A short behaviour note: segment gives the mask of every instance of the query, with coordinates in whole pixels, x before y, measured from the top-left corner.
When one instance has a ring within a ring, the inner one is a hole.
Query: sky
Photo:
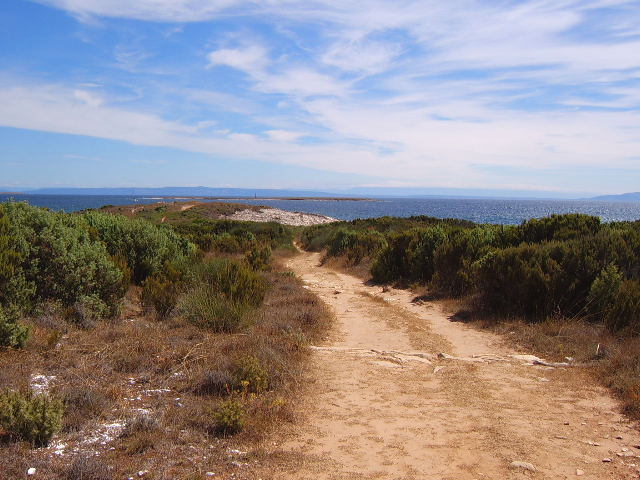
[[[553,197],[625,193],[640,191],[640,2],[636,0],[82,0],[9,0],[0,2],[0,186],[16,190],[41,187],[136,187],[189,186],[298,189],[327,191],[404,189],[424,193],[507,192]]]

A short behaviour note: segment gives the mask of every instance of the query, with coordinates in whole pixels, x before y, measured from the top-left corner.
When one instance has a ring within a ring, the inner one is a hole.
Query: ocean
[[[219,201],[276,207],[284,210],[325,215],[341,220],[348,220],[388,216],[405,217],[423,215],[439,218],[452,218],[469,220],[478,223],[503,224],[519,224],[524,220],[549,216],[553,214],[574,213],[582,213],[600,217],[603,222],[640,220],[640,202],[607,202],[564,200],[475,199],[413,198],[381,198],[365,200],[287,199],[212,199],[167,199],[136,196],[70,195],[15,195],[0,195],[0,202],[11,201],[26,201],[32,205],[58,211],[72,212],[109,205],[150,204],[162,201],[168,202],[193,200],[198,201]]]

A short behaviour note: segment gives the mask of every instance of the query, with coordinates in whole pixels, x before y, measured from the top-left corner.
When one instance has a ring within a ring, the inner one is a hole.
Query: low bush
[[[246,423],[246,413],[242,402],[235,398],[229,398],[218,405],[212,412],[214,424],[213,429],[214,433],[224,436],[233,435],[241,431],[244,427]]]
[[[82,455],[75,457],[68,469],[64,478],[67,480],[112,480],[114,476],[108,465],[98,459]]]
[[[79,431],[90,419],[98,417],[108,408],[114,403],[105,393],[100,390],[83,385],[69,385],[56,392],[59,397],[63,399],[66,407],[66,412],[63,419],[62,431]]]
[[[235,305],[244,305],[252,307],[257,307],[261,305],[268,286],[263,277],[241,262],[228,258],[218,258],[203,262],[194,269],[196,283],[203,283],[210,286]]]
[[[142,298],[143,304],[147,307],[153,308],[158,318],[163,319],[170,315],[178,303],[180,296],[186,287],[188,273],[186,265],[175,265],[167,260],[162,270],[155,274],[146,278],[142,284],[143,289]]]
[[[202,284],[191,288],[182,296],[177,306],[179,314],[195,325],[215,332],[237,332],[248,326],[251,322],[250,314],[252,309],[245,304],[233,302],[212,285]]]
[[[260,394],[268,390],[269,386],[269,372],[261,364],[258,358],[251,356],[244,356],[239,359],[235,368],[232,373],[232,387],[234,392],[245,394]]]
[[[19,320],[17,314],[5,311],[0,307],[0,347],[23,348],[25,345],[31,333],[31,328],[22,324]]]
[[[63,401],[59,399],[51,398],[46,394],[37,394],[31,393],[25,394],[12,390],[8,390],[0,395],[0,424],[11,440],[21,440],[29,442],[38,447],[47,445],[51,439],[60,428],[62,424],[62,419],[65,409]]]
[[[622,282],[616,296],[615,301],[605,318],[605,325],[610,332],[636,336],[640,334],[640,283],[632,280],[627,280]]]
[[[272,249],[268,246],[261,246],[263,247],[256,246],[251,249],[245,256],[245,260],[251,268],[255,271],[269,271],[271,268],[270,264],[270,260],[272,255]]]

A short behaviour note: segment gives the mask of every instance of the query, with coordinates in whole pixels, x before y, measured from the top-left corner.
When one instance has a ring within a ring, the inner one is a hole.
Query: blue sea
[[[607,202],[564,200],[477,199],[411,198],[389,198],[364,200],[288,199],[230,199],[226,198],[186,199],[132,196],[74,195],[0,195],[0,202],[9,201],[26,201],[32,205],[58,211],[72,212],[109,205],[151,204],[162,201],[167,202],[192,200],[217,202],[221,201],[246,204],[271,206],[285,210],[326,215],[341,220],[348,220],[387,216],[406,217],[418,215],[425,215],[438,218],[453,218],[469,220],[478,223],[505,224],[518,224],[527,219],[545,217],[553,214],[572,213],[582,213],[600,217],[603,222],[622,221],[634,221],[640,219],[640,202]]]

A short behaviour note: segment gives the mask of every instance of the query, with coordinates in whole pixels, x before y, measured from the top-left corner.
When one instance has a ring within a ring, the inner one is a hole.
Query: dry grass
[[[238,474],[250,476],[253,471],[265,472],[264,462],[272,461],[262,445],[281,425],[293,420],[293,407],[303,382],[308,344],[324,334],[332,317],[327,308],[292,276],[278,272],[278,267],[266,275],[270,287],[263,307],[256,312],[256,320],[249,330],[234,334],[218,334],[203,330],[179,318],[169,318],[161,322],[144,315],[135,291],[127,298],[122,319],[110,322],[97,322],[93,328],[82,329],[65,321],[60,313],[48,310],[40,318],[29,320],[34,331],[25,350],[0,350],[0,391],[8,388],[26,391],[33,387],[35,375],[46,378],[45,390],[64,399],[67,405],[63,427],[48,448],[34,449],[24,444],[0,444],[0,478],[26,478],[26,469],[36,467],[36,480],[137,478],[137,472],[147,470],[146,479],[204,478],[206,471],[215,471],[218,478]],[[269,375],[269,390],[260,394],[241,392],[233,394],[246,414],[246,428],[233,437],[217,437],[214,411],[219,404],[230,397],[229,381],[241,358],[253,357]]]

